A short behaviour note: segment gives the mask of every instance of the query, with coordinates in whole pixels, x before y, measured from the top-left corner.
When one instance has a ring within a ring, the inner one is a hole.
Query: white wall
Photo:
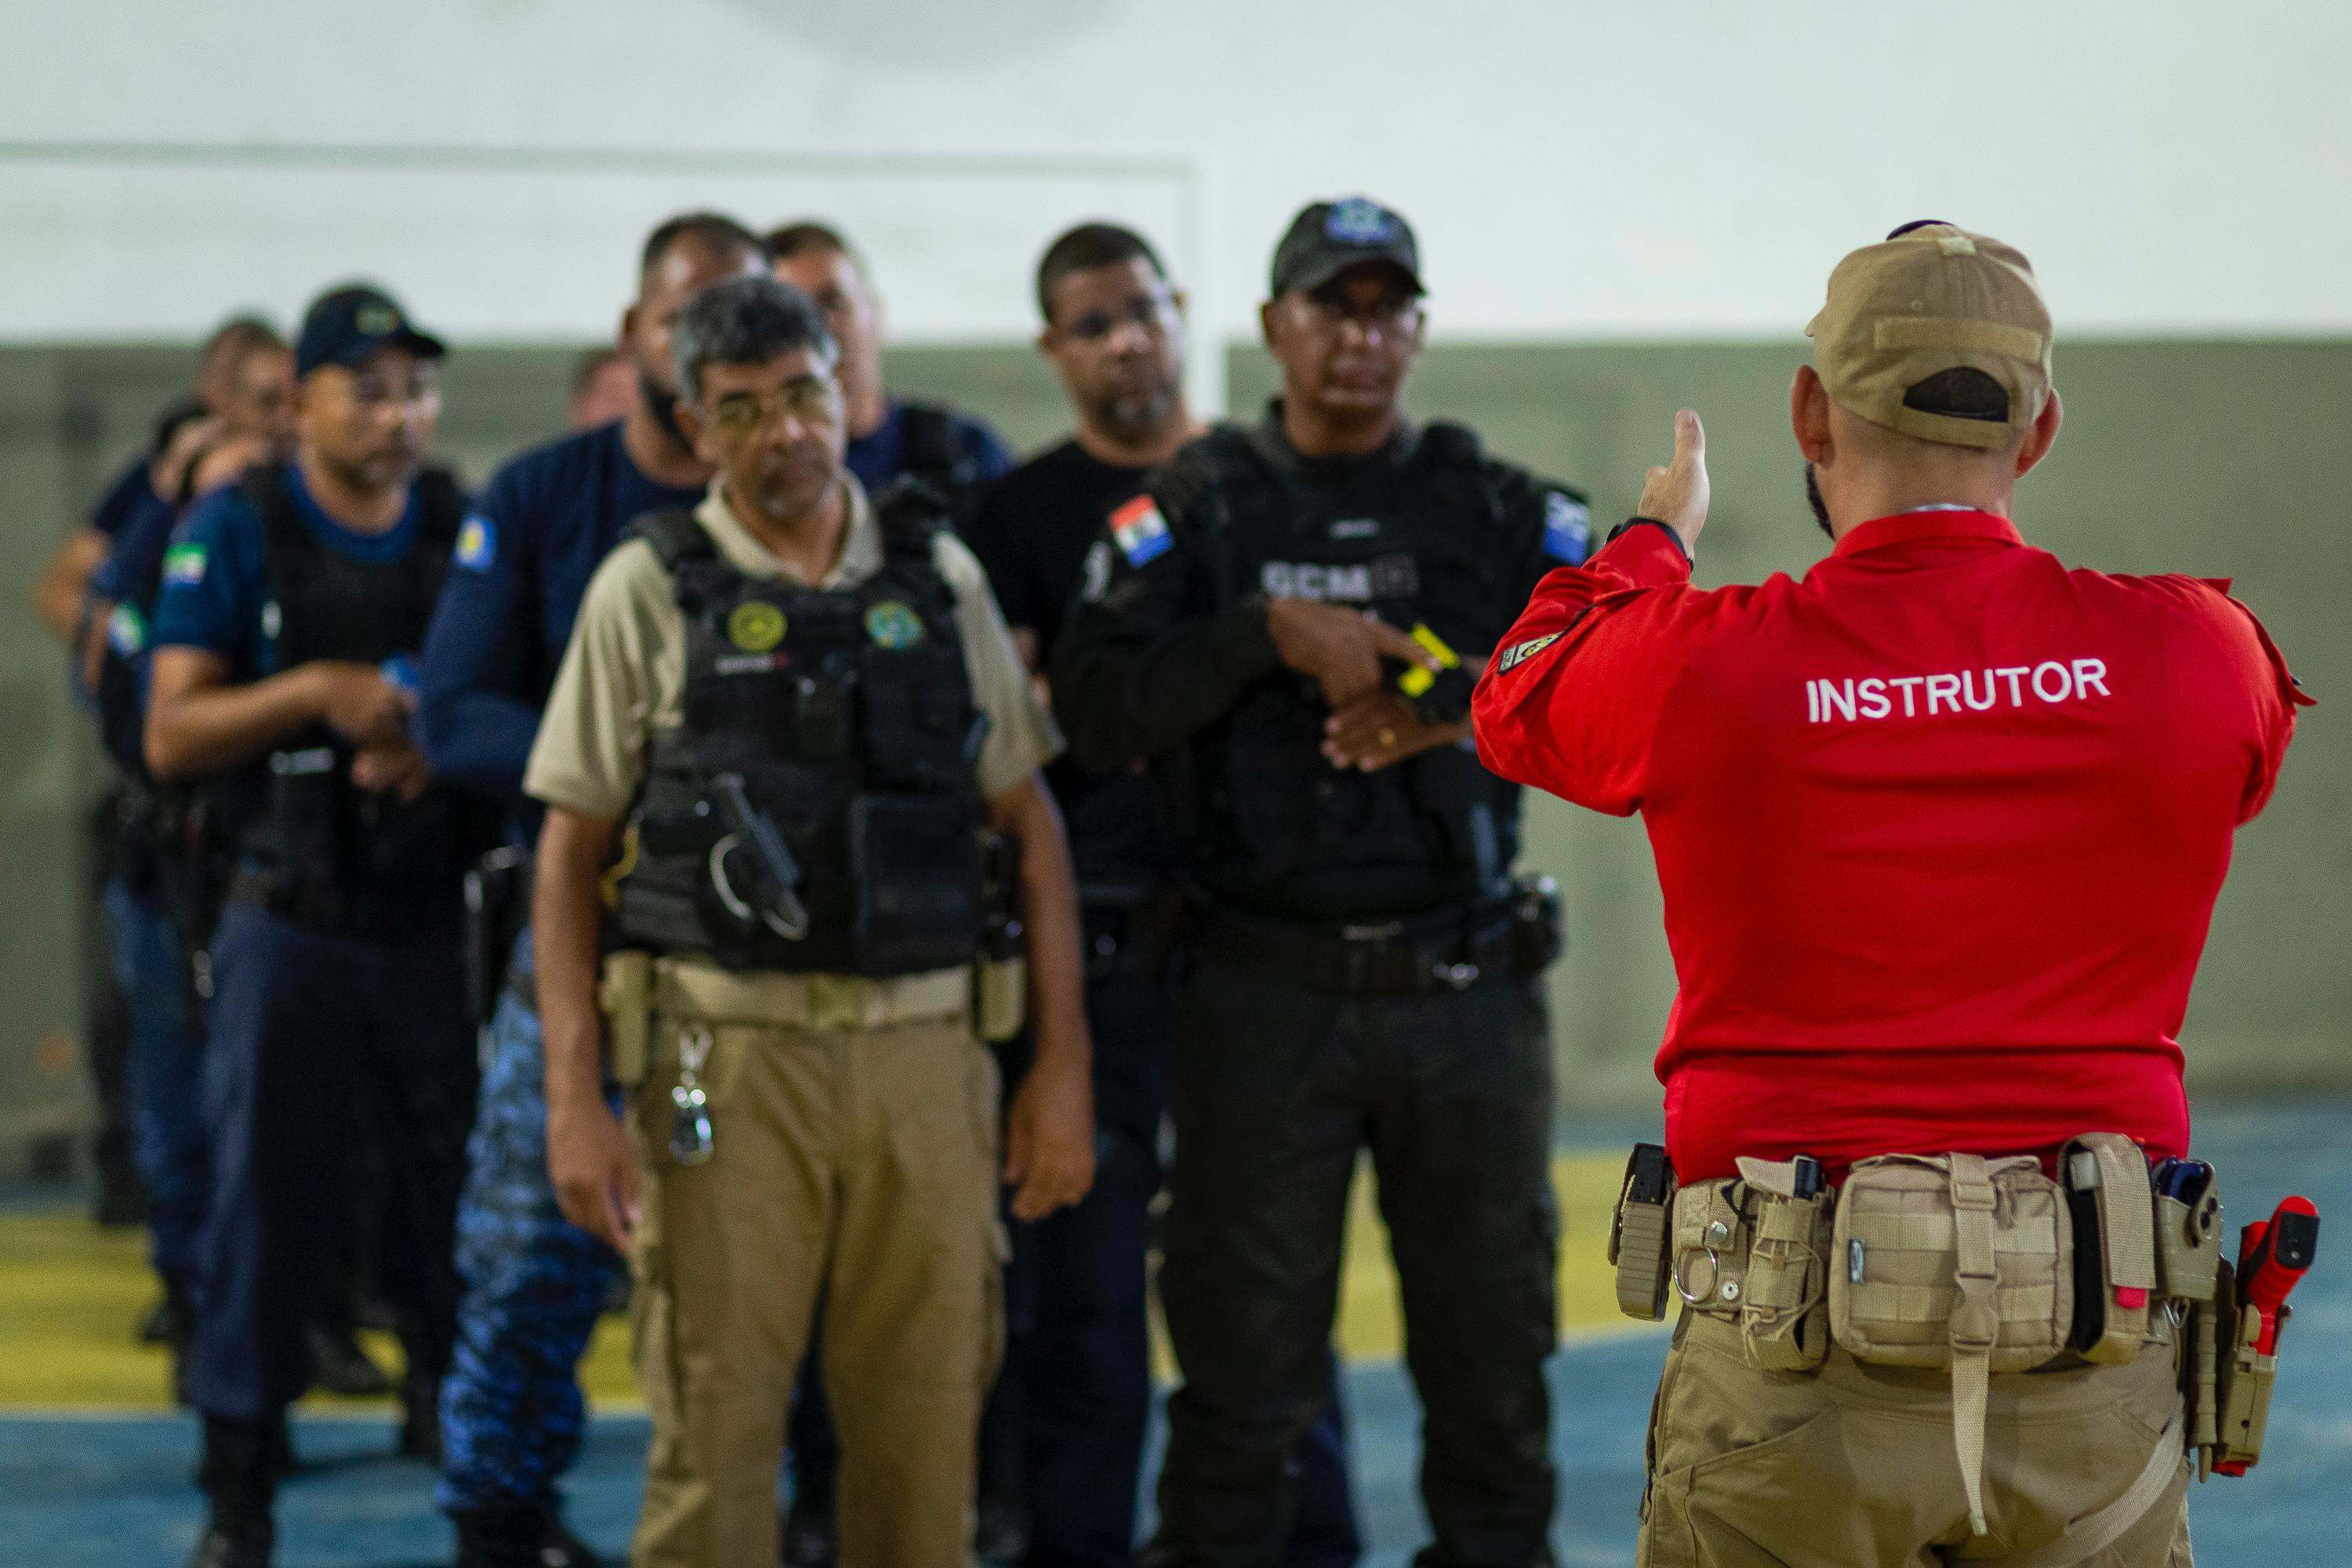
[[[1589,3],[1283,0],[404,0],[398,7],[330,0],[0,0],[0,340],[184,335],[243,301],[289,314],[316,286],[361,269],[391,280],[423,319],[461,334],[520,339],[601,332],[625,286],[627,245],[650,219],[686,202],[723,201],[756,223],[815,207],[852,224],[874,254],[904,338],[1005,339],[1032,329],[1024,280],[1038,244],[1065,221],[1096,212],[1133,217],[1164,239],[1216,325],[1245,333],[1273,237],[1302,198],[1362,188],[1401,205],[1423,230],[1439,331],[1515,337],[1788,335],[1809,314],[1835,255],[1907,217],[1939,215],[2011,237],[2035,257],[2064,331],[2339,332],[2352,328],[2352,117],[2342,85],[2352,26],[2341,5],[2169,0]],[[491,150],[474,158],[360,159],[319,149],[350,145]],[[185,143],[270,148],[185,163]],[[549,166],[540,153],[666,153]],[[820,154],[878,150],[914,157],[846,164]],[[84,144],[173,143],[123,154]]]

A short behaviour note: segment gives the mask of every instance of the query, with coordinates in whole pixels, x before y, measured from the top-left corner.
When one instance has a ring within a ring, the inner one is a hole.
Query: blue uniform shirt
[[[870,434],[848,441],[845,457],[845,465],[870,494],[877,491],[906,470],[904,407],[894,400],[888,404],[885,418]],[[950,414],[958,449],[975,467],[977,481],[992,482],[1013,467],[1013,454],[1000,437],[984,423],[956,411]]]
[[[124,528],[142,508],[160,501],[149,479],[150,453],[142,451],[111,481],[89,517],[89,526],[110,540],[120,537]]]
[[[152,647],[183,646],[203,649],[224,659],[235,683],[261,679],[277,671],[277,658],[265,563],[267,540],[262,520],[238,484],[203,497],[182,519],[163,555],[161,584],[149,640]],[[380,534],[354,532],[330,517],[310,495],[294,464],[279,471],[300,521],[327,547],[356,562],[386,563],[400,560],[420,539],[420,508],[413,489],[402,517],[393,528]]]
[[[520,785],[538,723],[589,579],[630,521],[646,512],[695,505],[704,490],[664,486],[646,478],[629,458],[617,423],[558,438],[512,458],[493,476],[462,528],[420,665],[423,746],[434,771],[471,789],[523,806]]]
[[[139,495],[110,532],[111,549],[91,577],[89,591],[93,597],[117,603],[134,603],[142,613],[152,607],[145,602],[179,517],[178,509],[149,489]]]

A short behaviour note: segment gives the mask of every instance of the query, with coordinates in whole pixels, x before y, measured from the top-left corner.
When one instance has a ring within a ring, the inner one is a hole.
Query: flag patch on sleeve
[[[1543,548],[1546,554],[1570,564],[1580,564],[1589,554],[1590,529],[1589,510],[1586,505],[1556,489],[1546,494],[1544,510]]]
[[[1110,512],[1111,535],[1131,567],[1140,568],[1168,551],[1173,543],[1165,520],[1152,499],[1148,494],[1136,497]]]
[[[476,573],[488,570],[495,559],[495,525],[488,520],[478,514],[466,517],[458,533],[453,554],[455,564]]]
[[[207,562],[206,549],[203,544],[190,542],[173,545],[165,552],[161,572],[164,584],[192,586],[201,584],[205,578]]]
[[[1555,632],[1516,644],[1505,651],[1497,662],[1497,674],[1507,672],[1558,641],[1560,634]]]

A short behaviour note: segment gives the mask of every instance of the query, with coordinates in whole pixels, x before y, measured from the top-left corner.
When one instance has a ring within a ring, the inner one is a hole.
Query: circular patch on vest
[[[784,637],[788,623],[784,615],[774,604],[753,600],[740,603],[730,613],[727,623],[727,634],[731,644],[740,651],[750,654],[766,653],[779,645]]]
[[[911,607],[900,601],[886,600],[872,605],[865,614],[865,625],[871,640],[879,647],[894,650],[909,648],[923,641],[927,634],[923,622]]]

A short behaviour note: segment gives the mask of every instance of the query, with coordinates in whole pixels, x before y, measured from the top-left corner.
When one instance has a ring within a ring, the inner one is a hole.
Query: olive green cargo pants
[[[970,1562],[976,1423],[1001,1352],[996,1068],[962,1016],[827,1030],[719,1021],[699,1079],[709,1102],[714,1152],[706,1163],[681,1165],[670,1152],[680,1042],[693,1020],[659,1008],[633,1117],[644,1173],[643,1212],[634,1250],[635,1357],[653,1426],[646,1500],[631,1556],[637,1568],[738,1568],[779,1561],[777,1487],[789,1401],[820,1300],[824,1309],[823,1372],[843,1441],[837,1506],[842,1568],[956,1568]],[[720,1012],[756,1012],[737,987]]]
[[[2172,1343],[2150,1343],[2130,1364],[2000,1375],[1991,1379],[1983,1486],[1990,1534],[1972,1537],[1954,1443],[1949,1373],[1860,1364],[1836,1346],[1815,1373],[1771,1373],[1747,1364],[1734,1321],[1690,1311],[1677,1329],[1654,1405],[1638,1568],[1943,1568],[1943,1564],[1986,1564],[2048,1547],[2069,1524],[2126,1492],[2161,1440],[2179,1448],[2182,1400]],[[2190,1568],[2184,1464],[2145,1515],[2118,1539],[2066,1568]]]

